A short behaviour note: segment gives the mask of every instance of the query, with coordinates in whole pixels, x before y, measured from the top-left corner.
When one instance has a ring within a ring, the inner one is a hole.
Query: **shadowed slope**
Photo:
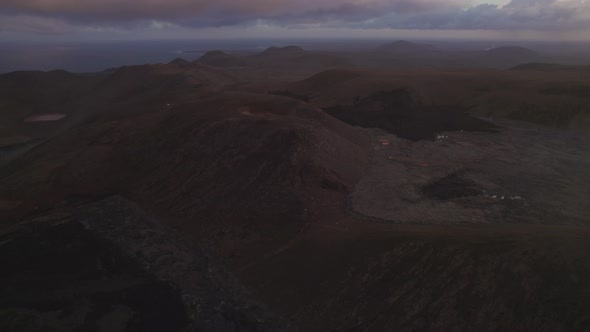
[[[378,92],[402,89],[409,89],[426,104],[443,105],[458,105],[472,114],[490,118],[506,118],[557,127],[570,127],[585,130],[590,128],[590,98],[588,98],[588,72],[581,70],[554,70],[546,71],[524,70],[381,70],[338,69],[324,71],[306,79],[281,86],[279,90],[308,97],[311,103],[323,108],[339,105],[352,105],[357,100],[366,98]]]
[[[380,128],[395,134],[400,137],[415,141],[424,139],[434,140],[437,134],[446,131],[492,131],[496,126],[492,123],[469,116],[466,111],[459,106],[442,106],[425,105],[415,98],[409,90],[405,89],[378,92],[367,97],[357,100],[350,106],[336,106],[325,108],[326,112],[347,123],[367,128]]]
[[[2,179],[3,188],[30,198],[43,197],[51,193],[53,198],[74,193],[124,192],[164,214],[183,221],[178,227],[188,230],[197,236],[219,235],[220,247],[237,248],[244,242],[280,242],[296,234],[322,202],[312,200],[313,193],[326,191],[343,194],[351,190],[364,168],[368,139],[365,135],[304,103],[289,98],[265,95],[225,93],[198,101],[178,104],[173,107],[133,117],[126,114],[115,122],[99,123],[73,130],[38,149],[11,166],[13,173]]]

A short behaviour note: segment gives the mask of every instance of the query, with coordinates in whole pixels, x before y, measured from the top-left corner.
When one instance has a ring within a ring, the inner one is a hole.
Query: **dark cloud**
[[[19,15],[15,16],[0,16],[0,31],[5,31],[46,35],[62,34],[72,30],[72,26],[63,21],[58,19],[33,16],[26,16]]]
[[[473,6],[474,1],[466,0],[190,0],[1,0],[0,12],[4,14],[4,18],[17,15],[52,20],[61,20],[69,24],[81,26],[104,26],[133,27],[152,21],[168,22],[178,25],[192,27],[215,27],[245,25],[261,22],[274,25],[304,27],[308,25],[337,27],[415,29],[452,29],[465,30],[486,29],[497,30],[520,29],[567,29],[590,28],[590,4],[582,0],[513,0],[503,6],[499,5],[500,1],[489,0],[494,3]],[[0,30],[15,26],[15,21],[9,25],[0,23]]]
[[[461,0],[355,0],[239,0],[99,0],[3,0],[0,4],[0,12],[12,12],[18,14],[29,14],[55,16],[73,19],[85,18],[100,21],[108,21],[138,19],[180,19],[189,17],[211,19],[213,15],[227,15],[235,17],[241,16],[245,20],[255,17],[262,18],[279,18],[285,15],[290,16],[304,16],[313,12],[337,13],[349,9],[371,12],[385,11],[392,12],[413,12],[427,10],[463,1]]]
[[[267,24],[271,24],[284,26],[291,25],[296,25],[315,24],[329,22],[338,22],[342,24],[349,22],[360,22],[374,17],[378,17],[390,11],[385,11],[380,7],[369,7],[346,3],[335,7],[311,9],[302,12],[298,11],[286,11],[279,13],[246,13],[229,10],[213,10],[209,11],[205,14],[190,18],[183,18],[175,20],[181,25],[197,27],[220,26],[228,26],[246,24],[249,22],[263,22]]]

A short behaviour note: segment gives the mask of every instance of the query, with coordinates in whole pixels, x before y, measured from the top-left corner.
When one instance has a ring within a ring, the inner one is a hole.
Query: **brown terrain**
[[[452,62],[474,54],[451,55],[427,45],[398,42],[355,55],[307,51],[298,47],[271,48],[259,54],[243,55],[212,51],[193,63],[177,59],[168,64],[129,66],[92,74],[76,74],[63,71],[0,74],[0,282],[0,328],[6,331],[590,331],[590,72],[588,68],[534,62],[542,56],[518,47],[506,47],[478,55],[481,69],[453,68]],[[397,69],[396,59],[423,62]]]

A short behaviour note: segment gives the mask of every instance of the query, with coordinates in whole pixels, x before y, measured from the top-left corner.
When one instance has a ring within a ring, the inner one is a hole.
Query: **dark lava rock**
[[[112,331],[179,331],[189,324],[189,317],[182,300],[180,291],[167,282],[150,276],[135,262],[124,255],[111,244],[85,229],[81,223],[54,215],[50,220],[40,219],[24,223],[0,238],[0,260],[2,264],[0,296],[0,331],[94,331],[107,326]]]
[[[0,330],[5,331],[282,331],[286,328],[271,318],[261,306],[254,302],[235,280],[226,272],[203,250],[146,215],[135,204],[115,195],[95,202],[79,204],[83,199],[51,213],[22,222],[0,235],[0,261],[2,265],[0,276]]]
[[[438,133],[446,131],[494,131],[495,125],[489,122],[473,117],[467,113],[467,110],[459,106],[446,106],[426,105],[422,103],[407,89],[398,89],[396,90],[378,92],[363,98],[357,97],[352,105],[341,105],[325,108],[324,111],[349,124],[369,128],[379,128],[392,133],[400,137],[414,141],[425,140],[434,140]]]
[[[478,187],[476,183],[472,180],[461,177],[458,173],[453,173],[431,183],[423,188],[422,193],[428,197],[441,200],[445,200],[464,197],[475,196],[482,194],[482,189]]]

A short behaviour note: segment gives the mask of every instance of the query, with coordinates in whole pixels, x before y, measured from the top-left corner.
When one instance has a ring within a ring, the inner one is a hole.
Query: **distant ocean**
[[[229,52],[250,53],[260,52],[271,46],[298,45],[307,50],[332,50],[336,51],[367,50],[396,39],[389,40],[306,39],[290,40],[267,39],[213,40],[122,41],[56,42],[52,43],[44,42],[31,43],[25,42],[10,42],[0,41],[0,73],[23,70],[40,70],[44,71],[63,69],[73,72],[94,72],[120,66],[153,63],[167,63],[179,57],[193,61],[209,50],[221,50]],[[542,53],[553,56],[568,56],[570,62],[576,62],[587,64],[590,56],[590,43],[567,43],[519,42],[518,45],[531,48]],[[482,50],[495,45],[515,45],[509,42],[469,41],[433,41],[423,40],[422,43],[430,43],[444,49],[469,50]]]
[[[196,59],[209,50],[223,50],[233,52],[255,52],[277,44],[277,41],[265,40],[241,40],[237,41],[225,40],[200,41],[177,40],[173,41],[95,41],[84,43],[34,43],[0,42],[0,73],[23,70],[41,70],[46,71],[58,69],[63,69],[74,72],[94,72],[120,66],[153,63],[167,63],[179,57],[191,61]]]

